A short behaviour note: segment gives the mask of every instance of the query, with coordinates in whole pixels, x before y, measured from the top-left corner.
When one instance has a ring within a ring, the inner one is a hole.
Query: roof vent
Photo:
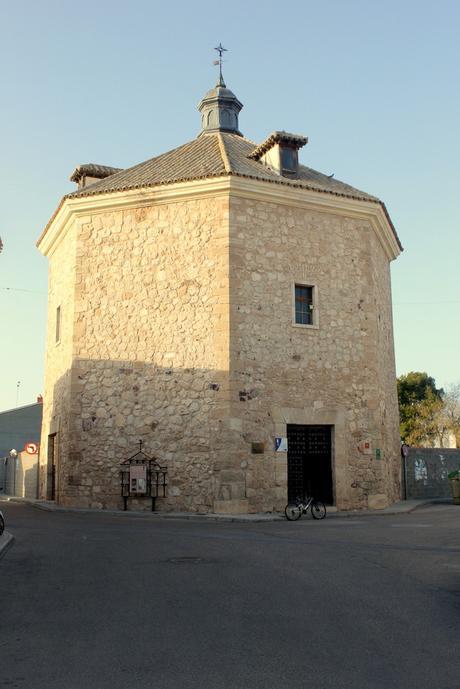
[[[289,133],[282,131],[275,131],[250,154],[249,157],[262,163],[272,170],[283,176],[292,178],[298,176],[298,150],[308,142],[308,138],[303,136]]]
[[[78,189],[82,189],[89,185],[114,174],[122,170],[123,169],[108,166],[93,164],[83,164],[77,166],[69,179],[78,184]]]

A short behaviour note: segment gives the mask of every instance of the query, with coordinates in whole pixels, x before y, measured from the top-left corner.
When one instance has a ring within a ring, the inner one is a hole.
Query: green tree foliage
[[[400,417],[400,432],[402,440],[407,444],[416,446],[425,445],[434,446],[440,434],[440,421],[444,405],[443,399],[444,395],[443,389],[437,389],[434,379],[424,372],[411,372],[398,378],[397,383]]]
[[[460,383],[449,387],[443,397],[443,409],[441,419],[445,435],[452,434],[455,438],[456,446],[460,448]]]
[[[406,406],[414,403],[423,401],[431,394],[440,399],[442,399],[444,393],[443,389],[437,389],[434,378],[430,377],[426,372],[411,372],[405,375],[401,375],[397,380],[398,396],[400,406]]]

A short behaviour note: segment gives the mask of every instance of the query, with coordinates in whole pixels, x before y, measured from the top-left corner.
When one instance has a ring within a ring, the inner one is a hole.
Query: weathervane
[[[219,54],[219,59],[214,61],[213,65],[219,65],[219,80],[218,85],[221,86],[225,87],[225,83],[223,79],[222,70],[222,61],[223,63],[222,56],[223,52],[227,52],[227,49],[224,48],[220,42],[218,47],[214,48]]]

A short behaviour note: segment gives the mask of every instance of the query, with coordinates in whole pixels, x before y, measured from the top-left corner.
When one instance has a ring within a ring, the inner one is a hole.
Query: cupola
[[[226,87],[222,79],[217,85],[205,95],[199,104],[198,108],[201,114],[201,130],[200,135],[209,132],[213,132],[220,131],[233,133],[242,136],[238,128],[238,115],[243,106],[232,91]]]
[[[241,132],[238,129],[238,115],[243,106],[232,91],[226,87],[222,73],[222,54],[227,51],[221,44],[215,49],[219,54],[219,59],[215,61],[214,65],[219,65],[219,78],[215,87],[208,92],[199,103],[198,108],[201,114],[201,120],[202,128],[200,135],[204,133],[220,131],[233,133],[241,136]]]

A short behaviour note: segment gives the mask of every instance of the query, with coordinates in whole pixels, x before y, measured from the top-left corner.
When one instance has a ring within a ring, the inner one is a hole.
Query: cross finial
[[[214,48],[219,54],[219,59],[215,61],[214,62],[215,65],[219,65],[219,81],[217,85],[219,86],[226,87],[225,83],[223,79],[222,70],[222,63],[223,61],[222,56],[223,52],[227,52],[227,49],[224,48],[220,42],[218,47]]]

